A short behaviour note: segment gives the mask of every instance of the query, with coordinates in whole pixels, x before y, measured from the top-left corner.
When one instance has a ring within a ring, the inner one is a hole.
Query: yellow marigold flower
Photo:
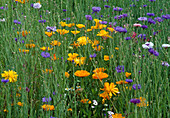
[[[106,28],[111,32],[115,31],[114,30],[114,28],[108,27]]]
[[[4,109],[4,112],[8,112],[8,110],[6,109]]]
[[[72,108],[68,108],[70,109],[67,109],[67,111],[72,111]]]
[[[97,69],[93,70],[94,73],[103,72],[107,69],[104,68],[95,68]]]
[[[70,23],[66,25],[69,27],[70,28],[75,25],[74,23]]]
[[[102,89],[100,89],[108,93],[108,94],[111,99],[113,93],[116,97],[116,93],[119,93],[118,87],[117,89],[115,84],[114,86],[114,83],[110,83],[110,86],[108,82],[105,82],[104,84],[104,88]]]
[[[98,73],[94,73],[92,76],[93,79],[97,79],[101,80],[108,77],[108,74],[107,73],[99,72]]]
[[[131,85],[130,87],[126,87],[126,89],[131,90],[132,89]]]
[[[20,102],[16,103],[20,106],[23,106],[23,103]]]
[[[57,29],[56,31],[61,35],[63,35],[69,33],[69,30],[61,29]]]
[[[102,29],[108,26],[106,25],[100,24],[98,28],[98,29]]]
[[[131,73],[126,72],[125,75],[127,79],[131,74]]]
[[[87,29],[87,33],[88,32],[92,31],[92,29]]]
[[[107,61],[109,60],[109,56],[108,55],[104,55],[104,60]]]
[[[65,77],[69,78],[70,74],[67,72],[65,72]]]
[[[73,44],[69,44],[74,46],[73,47],[73,48],[76,47],[76,48],[80,46],[79,43],[76,43],[75,40]]]
[[[71,31],[71,33],[73,33],[75,35],[81,32],[79,31]]]
[[[119,48],[117,47],[115,47],[115,50],[119,50]]]
[[[81,101],[82,103],[86,103],[91,104],[92,102],[88,99],[82,99]]]
[[[81,29],[82,28],[84,27],[85,29],[85,25],[81,24],[76,24],[77,27]]]
[[[84,64],[85,62],[86,57],[80,57],[82,58],[79,57],[77,58],[75,58],[74,61],[76,64],[76,65],[79,64],[79,66]]]
[[[90,75],[90,73],[88,71],[84,70],[78,70],[73,74],[76,76],[81,77],[85,77]]]
[[[67,26],[66,22],[61,21],[59,24],[63,27]]]
[[[126,118],[121,115],[123,114],[116,113],[114,114],[112,114],[112,118]]]
[[[23,4],[25,4],[25,0],[20,1],[22,0],[14,0]],[[26,1],[29,2],[29,0]]]
[[[49,37],[50,37],[55,33],[51,32],[45,32],[45,34]]]
[[[54,107],[54,105],[51,105],[45,104],[41,107],[45,110],[47,111],[51,110],[49,111],[54,110],[55,110]]]
[[[12,70],[8,70],[10,71],[4,71],[4,73],[1,73],[1,76],[5,78],[7,80],[8,78],[9,82],[13,82],[12,83],[17,81],[17,78],[18,76],[16,72]]]
[[[72,53],[74,54],[69,53],[68,56],[70,57],[66,59],[69,61],[73,61],[77,56],[80,56],[76,53]]]
[[[144,107],[149,106],[149,104],[146,100],[145,98],[141,97],[136,99],[140,99],[140,103],[137,104],[138,107]]]
[[[99,41],[98,40],[94,40],[92,44],[92,45],[96,45],[95,46],[99,44]]]
[[[53,46],[58,46],[56,45],[60,46],[61,44],[59,41],[55,40],[53,42],[52,40],[50,44]]]
[[[116,84],[127,84],[129,83],[123,80],[120,81],[117,81]]]
[[[89,41],[90,40],[89,37],[83,36],[81,38],[80,36],[77,40],[78,43],[83,46],[84,45],[86,45]]]
[[[41,47],[40,49],[44,51],[47,51],[45,50],[50,51],[48,50],[53,50],[53,48],[47,47]]]
[[[100,30],[102,31],[98,32],[97,36],[107,37],[112,38],[109,34],[109,32],[104,31],[106,30]]]
[[[35,44],[25,44],[26,48],[34,48],[35,46]]]

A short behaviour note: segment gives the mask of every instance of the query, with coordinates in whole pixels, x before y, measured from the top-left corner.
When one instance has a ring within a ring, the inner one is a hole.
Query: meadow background
[[[108,111],[123,115],[116,117],[141,118],[169,118],[169,98],[168,94],[169,86],[169,66],[163,66],[162,62],[170,62],[169,54],[170,56],[169,48],[162,47],[162,44],[168,44],[169,28],[169,19],[162,18],[162,22],[156,21],[156,24],[151,24],[146,21],[141,21],[137,18],[144,17],[149,18],[146,13],[153,13],[156,15],[150,18],[161,17],[169,13],[169,9],[170,3],[166,0],[158,0],[154,1],[146,0],[41,0],[40,3],[43,6],[39,9],[34,8],[30,5],[39,1],[33,0],[24,3],[13,0],[0,0],[0,19],[5,18],[5,22],[0,21],[0,71],[1,75],[5,71],[11,70],[15,71],[18,75],[16,82],[0,82],[0,118],[15,118],[17,117],[24,118],[28,117],[33,118],[43,118],[56,117],[60,118],[73,117],[90,117],[94,118],[99,117],[111,117]],[[103,98],[99,96],[103,91],[99,89],[104,87],[104,82],[114,83],[119,90],[120,93],[112,96],[109,100],[107,98],[103,103]],[[125,33],[121,33],[116,30],[112,32],[105,28],[86,31],[96,24],[94,19],[98,19],[103,21],[107,21],[107,27],[115,28],[116,26],[125,27],[128,31]],[[93,71],[97,68],[106,68],[105,72],[109,76],[101,80],[92,78]],[[50,38],[45,34],[47,26],[53,27],[56,26],[56,29],[63,29],[70,31],[63,35],[55,31]],[[81,57],[87,57],[80,65],[68,60],[68,54],[76,53]],[[152,42],[156,51],[160,53],[157,57],[142,47],[147,41]],[[78,37],[86,36],[93,42],[98,39],[98,45],[88,42],[82,45],[77,41]],[[131,99],[145,97],[145,105],[140,107],[130,102]],[[74,74],[78,70],[87,70],[91,75],[84,77],[79,77]],[[97,36],[101,30],[107,31],[112,38]],[[116,82],[128,79],[133,79],[133,83],[123,84],[116,84]],[[147,25],[148,29],[137,28],[132,25],[138,23],[143,25]],[[51,110],[42,108],[43,104],[55,105]],[[71,27],[66,26],[62,27],[60,23],[62,21],[67,23],[65,24],[74,23],[75,25]],[[94,6],[102,8],[100,12],[92,14]],[[115,19],[115,15],[121,15],[126,13],[128,17],[119,19]],[[49,52],[50,58],[44,58],[41,52]],[[124,67],[124,71],[119,73],[115,68],[119,66]],[[131,87],[135,84],[140,84],[141,88],[135,90]],[[123,11],[113,11],[114,7],[122,7]],[[85,15],[91,15],[94,20],[86,20]],[[51,42],[55,40],[59,41],[56,46],[52,46]],[[78,28],[75,24],[85,24],[84,28]],[[39,48],[44,47],[54,48],[51,50],[44,49],[45,51]],[[70,32],[77,30],[81,32],[75,35]],[[44,98],[51,98],[47,103],[41,99]],[[139,34],[146,34],[145,39],[140,37]],[[131,73],[129,77],[124,76],[126,72]],[[39,20],[46,20],[45,23],[40,23]],[[131,40],[126,40],[125,37],[131,37]],[[79,46],[72,45],[75,41]],[[102,46],[101,50],[97,50],[99,46]],[[96,57],[89,57],[95,53]],[[18,20],[20,23],[15,23],[14,20]],[[132,38],[133,32],[137,35]],[[110,8],[103,7],[108,4]],[[29,52],[21,51],[23,50],[29,50]],[[96,99],[97,104],[93,103]],[[84,102],[83,99],[89,99]],[[143,7],[144,4],[148,6]],[[31,47],[30,44],[35,45]]]

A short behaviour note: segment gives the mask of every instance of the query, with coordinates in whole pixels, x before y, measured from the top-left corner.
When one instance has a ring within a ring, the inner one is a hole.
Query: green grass
[[[143,22],[138,20],[139,17],[148,17],[145,13],[155,13],[153,19],[169,13],[169,2],[166,0],[151,2],[147,0],[134,1],[130,0],[118,0],[105,2],[102,0],[76,0],[72,1],[66,0],[41,0],[42,7],[39,9],[35,9],[29,6],[38,1],[31,0],[27,3],[23,4],[5,0],[0,0],[0,7],[7,4],[8,10],[0,9],[0,19],[5,18],[5,22],[0,22],[0,73],[10,70],[16,71],[18,75],[17,82],[11,83],[10,82],[6,83],[0,82],[0,117],[9,118],[21,117],[22,118],[28,117],[33,118],[48,118],[51,116],[60,118],[71,117],[88,117],[92,118],[101,117],[108,117],[107,111],[103,111],[104,107],[115,113],[120,113],[124,116],[130,118],[169,118],[169,67],[163,66],[161,65],[162,61],[170,62],[170,53],[169,49],[162,48],[162,44],[168,44],[169,30],[168,32],[169,19],[163,21],[162,23],[150,24],[147,21]],[[119,32],[110,34],[113,38],[102,39],[102,37],[96,36],[100,29],[85,33],[84,30],[89,29],[95,22],[86,20],[85,15],[92,15],[93,19],[99,19],[100,14],[104,16],[100,20],[111,22],[117,22],[116,26],[123,26],[128,24],[127,33],[124,34]],[[104,88],[104,84],[106,81],[110,83],[112,82],[116,84],[117,81],[126,80],[125,73],[129,72],[133,74],[128,79],[133,79],[133,83],[125,85],[117,85],[120,92],[118,96],[114,96],[109,100],[104,101],[109,106],[105,106],[102,103],[102,98],[98,96],[102,92],[99,88]],[[84,45],[77,48],[69,48],[69,46],[81,36],[88,36],[92,41],[99,40],[100,44],[104,48],[100,51],[95,51],[90,44]],[[51,47],[50,43],[54,40],[60,41],[62,45],[53,47],[53,50],[49,51],[50,55],[56,54],[56,56],[60,60],[53,61],[49,58],[42,58],[40,47],[46,46]],[[68,61],[66,62],[69,53],[75,53],[79,54],[79,57],[86,57],[85,64],[80,66]],[[56,32],[51,38],[44,34],[47,26],[56,26],[57,29],[65,29],[70,31],[68,34],[62,35]],[[100,81],[92,78],[93,70],[100,67],[104,67],[109,77]],[[159,52],[159,56],[156,56],[149,54],[148,50],[142,48],[142,44],[144,44],[149,37],[154,44],[153,48]],[[130,99],[142,97],[149,101],[149,106],[145,107],[137,107],[137,105],[130,103]],[[66,23],[84,24],[87,27],[83,29],[79,29],[74,26],[70,28],[68,27],[61,27],[59,22],[68,17],[71,19],[66,21]],[[50,97],[53,99],[48,103],[55,106],[55,110],[51,111],[45,111],[40,107],[46,103],[41,102],[43,97]],[[80,69],[90,72],[90,76],[83,78],[78,77],[73,74]],[[78,94],[74,91],[67,91],[64,89],[73,87],[75,90],[77,85],[84,86],[83,91]],[[19,52],[19,49],[26,49],[25,44],[35,43],[35,48],[30,48],[28,53]],[[134,85],[132,84],[141,84],[141,90],[129,90],[124,88]],[[147,25],[148,29],[137,28],[133,27],[133,24],[138,22]],[[95,6],[101,7],[101,11],[96,15],[92,13],[92,7]],[[120,20],[113,19],[116,15],[120,15],[125,13],[129,14],[127,18],[123,18]],[[115,69],[119,65],[123,65],[126,71],[118,74]],[[132,32],[136,32],[137,34],[136,39],[126,40],[123,38],[132,36]],[[84,104],[79,101],[82,99],[88,99],[92,101],[92,104]],[[24,38],[21,33],[18,36],[17,32],[29,31],[31,32]],[[113,12],[113,7],[120,7],[124,10],[120,12]],[[140,39],[137,36],[140,34],[146,34],[146,40]],[[114,56],[108,61],[104,61],[104,55]],[[95,108],[91,108],[93,101],[91,100],[95,100],[99,103]],[[80,34],[74,35],[70,32],[76,29],[82,32],[78,33]],[[90,60],[89,56],[94,53],[98,54],[97,57]],[[46,69],[53,69],[53,73],[42,73]],[[42,19],[47,21],[45,23],[39,23],[40,15],[42,15]],[[12,22],[16,19],[22,23],[17,25]],[[69,78],[65,78],[65,72],[69,72],[70,76]],[[104,8],[104,5],[110,5],[112,8]],[[157,31],[159,31],[157,35],[153,36],[153,32]],[[22,102],[23,106],[16,105],[18,102]],[[30,90],[29,92],[25,91],[27,86]],[[21,96],[17,98],[16,93],[19,93]],[[130,4],[135,4],[135,7],[130,7]],[[67,11],[63,13],[62,9],[67,9]],[[72,108],[72,111],[67,111],[68,108]],[[147,4],[146,8],[140,6]],[[115,47],[119,47],[119,50],[115,50]],[[8,112],[4,112],[4,108],[8,110]],[[17,89],[21,86],[21,90]],[[54,91],[56,95],[52,95]],[[14,106],[10,106],[13,102]],[[17,38],[17,43],[14,39]],[[24,43],[19,43],[23,41],[24,39]]]

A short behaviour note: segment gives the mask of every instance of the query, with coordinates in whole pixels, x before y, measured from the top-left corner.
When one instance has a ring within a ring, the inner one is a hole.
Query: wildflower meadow
[[[169,69],[170,59],[170,37],[169,26],[170,12],[169,8],[170,4],[169,0],[0,0],[0,71],[0,118],[169,118],[170,107],[169,86],[169,81],[170,73]]]

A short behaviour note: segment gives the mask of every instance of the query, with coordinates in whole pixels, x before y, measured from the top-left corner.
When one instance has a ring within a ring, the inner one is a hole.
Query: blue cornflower
[[[51,55],[47,52],[43,52],[42,51],[41,56],[45,58],[49,58],[50,56]]]

